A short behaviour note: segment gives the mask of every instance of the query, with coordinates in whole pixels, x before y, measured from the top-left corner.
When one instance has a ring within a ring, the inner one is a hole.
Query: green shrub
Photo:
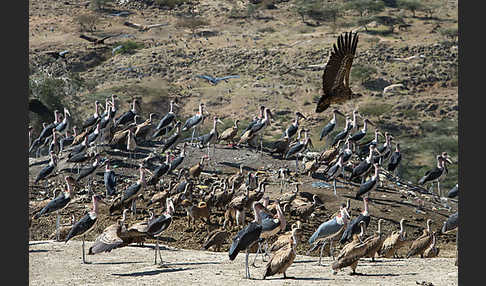
[[[393,105],[385,103],[373,102],[369,102],[371,103],[366,103],[361,105],[359,109],[359,113],[369,117],[372,116],[379,116],[383,114],[387,113],[391,111],[393,107]]]
[[[371,78],[374,74],[376,74],[377,70],[375,67],[367,64],[360,64],[354,63],[351,69],[350,76],[351,77],[353,81],[354,80],[360,81],[362,83],[367,80]]]
[[[137,51],[136,50],[144,48],[144,44],[128,40],[129,41],[115,43],[114,46],[118,46],[121,45],[122,47],[114,53],[129,54],[133,54]]]
[[[403,9],[408,10],[411,12],[412,12],[413,17],[416,17],[415,12],[420,10],[424,9],[424,5],[422,1],[416,0],[397,0],[397,7]]]
[[[155,0],[154,3],[156,6],[161,7],[167,7],[171,9],[172,9],[180,5],[187,3],[191,3],[193,1],[189,0]]]

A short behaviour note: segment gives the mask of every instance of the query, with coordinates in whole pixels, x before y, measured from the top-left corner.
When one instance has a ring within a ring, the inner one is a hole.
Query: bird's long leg
[[[196,128],[193,128],[192,136],[191,139],[190,143],[192,146],[194,137],[196,129]]]
[[[154,265],[158,264],[157,263],[157,250],[159,246],[158,242],[158,238],[157,237],[156,244],[156,245],[154,249]]]
[[[321,262],[323,251],[325,246],[327,242],[328,241],[324,241],[321,247],[320,252],[319,258],[318,265],[322,265]]]
[[[440,182],[441,181],[437,180],[437,185],[439,198],[442,197],[440,189]]]
[[[265,257],[268,257],[266,256],[270,257],[270,254],[268,252],[268,242],[269,241],[265,240],[265,246],[264,250],[265,254],[262,255],[262,261],[266,262]]]
[[[260,153],[261,157],[263,153],[263,145],[262,138],[262,134],[260,134]]]
[[[58,210],[57,212],[56,227],[56,240],[59,241],[59,231],[60,219],[60,215]]]
[[[86,263],[85,256],[85,235],[83,235],[82,244],[82,255],[83,263]]]
[[[132,215],[135,215],[136,217],[136,199],[133,199],[132,201],[132,205],[131,207],[132,211]]]
[[[158,250],[160,261],[160,265],[163,265],[163,262],[161,254],[160,246],[158,240],[158,236],[157,238]]]
[[[333,187],[334,195],[337,196],[336,184],[336,180],[334,177],[333,182]]]
[[[261,244],[262,243],[258,242],[258,248],[256,253],[255,254],[254,260],[253,261],[252,266],[256,267],[255,263],[259,253],[260,253],[261,249]]]
[[[334,249],[332,245],[332,240],[331,238],[329,242],[330,244],[330,249],[329,249],[332,259],[335,260],[334,253]]]
[[[246,251],[245,263],[246,271],[246,278],[249,279],[250,277],[250,275],[248,263],[249,252],[249,248],[247,248]]]

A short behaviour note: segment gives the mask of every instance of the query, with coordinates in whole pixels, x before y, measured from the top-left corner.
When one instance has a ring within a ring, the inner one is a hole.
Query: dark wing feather
[[[97,40],[94,38],[90,37],[83,34],[82,35],[81,33],[80,38],[87,40],[91,42],[95,42]]]
[[[354,35],[350,32],[339,36],[337,40],[337,47],[334,43],[330,56],[325,68],[322,79],[323,79],[323,93],[317,105],[316,112],[322,112],[329,107],[331,103],[335,101],[335,96],[341,97],[336,92],[344,87],[344,78],[348,79],[352,63],[355,55],[358,39],[358,35],[356,32]]]

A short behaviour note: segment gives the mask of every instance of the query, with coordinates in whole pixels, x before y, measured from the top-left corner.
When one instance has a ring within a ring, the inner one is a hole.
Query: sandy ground
[[[265,268],[259,256],[257,260],[258,269],[250,266],[251,280],[245,279],[244,261],[245,255],[241,252],[234,261],[229,261],[228,253],[179,249],[162,247],[162,255],[167,267],[154,266],[153,244],[147,244],[143,247],[131,246],[92,256],[86,256],[89,264],[82,264],[81,241],[71,241],[67,243],[47,241],[31,241],[29,245],[29,285],[151,285],[163,283],[167,285],[181,285],[210,283],[214,285],[378,285],[458,285],[458,273],[453,258],[444,258],[422,259],[418,258],[402,259],[379,259],[373,263],[366,259],[362,259],[356,271],[363,275],[348,275],[351,270],[347,268],[332,276],[330,269],[331,258],[325,256],[322,261],[325,266],[317,266],[317,258],[299,255],[286,273],[293,279],[282,280],[282,275],[270,276],[265,280],[261,280]],[[93,242],[86,241],[86,251]],[[254,259],[251,253],[250,262]]]

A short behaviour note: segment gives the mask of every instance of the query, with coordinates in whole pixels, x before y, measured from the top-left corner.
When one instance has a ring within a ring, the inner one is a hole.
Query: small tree
[[[80,31],[82,32],[87,31],[92,32],[96,30],[96,26],[99,22],[99,16],[91,14],[82,14],[76,17],[76,19],[80,27]]]
[[[368,16],[379,13],[379,12],[383,11],[385,6],[383,1],[373,0],[353,0],[348,2],[345,6],[348,9],[358,12],[361,18],[364,16]]]
[[[414,18],[416,17],[416,16],[415,12],[423,9],[424,5],[421,1],[417,0],[397,0],[397,4],[398,8],[405,9],[411,11]]]
[[[95,11],[99,11],[104,10],[107,5],[112,3],[115,1],[113,0],[91,0],[91,6]]]

